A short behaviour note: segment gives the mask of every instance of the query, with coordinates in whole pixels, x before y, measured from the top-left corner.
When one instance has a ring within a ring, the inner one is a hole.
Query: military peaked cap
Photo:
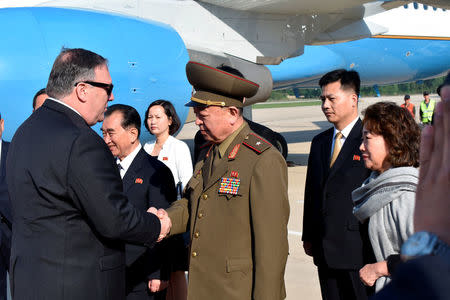
[[[207,65],[192,61],[189,61],[186,66],[186,72],[188,80],[195,90],[191,97],[191,101],[186,104],[186,106],[207,106],[211,105],[220,106],[230,106],[243,107],[243,103],[244,97],[251,97],[255,95],[259,88],[257,83],[247,80],[241,77]]]

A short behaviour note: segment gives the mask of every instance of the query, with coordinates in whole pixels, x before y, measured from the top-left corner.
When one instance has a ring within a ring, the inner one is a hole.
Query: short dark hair
[[[53,65],[46,88],[47,93],[50,97],[57,98],[61,98],[70,94],[74,88],[74,84],[80,81],[91,80],[95,79],[95,68],[102,65],[107,65],[107,60],[101,56],[91,51],[79,48],[74,49],[63,48],[61,52],[56,59]]]
[[[428,91],[424,91],[423,94],[423,96],[429,95],[429,92]]]
[[[447,85],[450,85],[450,73],[449,71],[445,79],[444,78],[444,82],[440,85],[439,86],[437,89],[437,93],[440,97],[441,95],[440,93],[442,88]]]
[[[349,89],[349,88],[353,89],[357,96],[359,97],[360,91],[360,77],[357,71],[348,71],[344,69],[339,69],[326,73],[319,81],[319,85],[322,89],[326,85],[333,83],[340,80],[342,90],[343,89]]]
[[[410,99],[410,95],[406,94],[404,97],[405,101],[407,99]]]
[[[147,130],[151,133],[148,125],[147,122],[148,117],[150,108],[157,105],[162,106],[167,117],[172,120],[172,124],[170,125],[169,126],[169,134],[172,135],[176,133],[180,127],[181,123],[179,118],[174,107],[170,101],[169,101],[161,99],[154,101],[150,104],[145,113],[145,118],[143,122],[143,123]]]
[[[136,128],[138,131],[138,137],[139,139],[141,128],[141,119],[139,114],[136,109],[131,106],[123,104],[115,104],[108,107],[105,113],[105,118],[108,117],[115,112],[120,112],[122,115],[122,119],[121,126],[125,129],[132,127]]]
[[[375,134],[382,135],[389,148],[389,153],[387,159],[390,164],[394,167],[408,166],[419,167],[419,161],[420,135],[420,129],[411,114],[406,110],[400,107],[393,102],[379,102],[368,106],[364,113],[363,124],[367,130]]]
[[[33,108],[34,109],[36,105],[36,101],[37,97],[39,97],[41,95],[46,93],[46,89],[44,88],[41,89],[34,95],[33,100],[33,104],[32,102]]]

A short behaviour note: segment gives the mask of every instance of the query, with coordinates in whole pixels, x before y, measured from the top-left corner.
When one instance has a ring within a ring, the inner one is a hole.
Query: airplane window
[[[413,3],[414,9],[418,9],[418,3],[416,2]]]
[[[408,4],[405,4],[404,7],[406,10],[408,8]]]
[[[428,9],[428,5],[423,4],[425,5],[423,5],[425,11],[426,10]]]
[[[436,11],[437,11],[437,8],[433,6],[433,10]]]

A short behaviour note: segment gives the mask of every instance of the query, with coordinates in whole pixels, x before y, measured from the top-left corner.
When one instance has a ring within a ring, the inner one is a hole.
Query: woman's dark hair
[[[378,102],[368,107],[364,113],[363,126],[372,133],[383,136],[383,137],[389,148],[389,153],[386,159],[393,167],[410,166],[419,167],[420,129],[408,110],[400,107],[392,102]]]
[[[163,107],[164,111],[168,118],[169,119],[171,119],[172,123],[169,127],[169,134],[172,135],[176,133],[180,127],[181,123],[179,118],[174,107],[170,101],[160,99],[151,103],[147,109],[145,113],[145,118],[143,122],[146,129],[151,133],[148,125],[147,122],[148,117],[150,108],[158,105]]]

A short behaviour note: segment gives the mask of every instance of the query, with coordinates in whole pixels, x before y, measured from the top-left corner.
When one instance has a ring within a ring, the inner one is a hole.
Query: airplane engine
[[[217,67],[223,64],[234,68],[238,70],[243,74],[245,78],[259,84],[259,88],[257,92],[253,97],[246,99],[245,106],[249,106],[258,102],[265,102],[271,95],[273,84],[272,75],[268,68],[264,65],[253,63],[234,56],[228,55],[223,56],[219,55],[209,54],[205,52],[197,51],[188,49],[190,59],[213,67]]]
[[[173,103],[182,121],[186,119],[189,110],[183,105],[190,99],[191,88],[185,74],[185,66],[190,57],[182,40],[175,30],[164,24],[116,15],[83,10],[42,7],[36,8],[10,8],[0,9],[0,24],[2,40],[2,46],[0,50],[0,90],[2,94],[0,112],[5,121],[5,131],[2,138],[9,141],[18,127],[32,112],[32,99],[35,93],[46,85],[53,62],[63,47],[70,48],[83,48],[96,52],[109,60],[109,68],[113,82],[115,99],[112,103],[121,103],[131,105],[138,110],[142,118],[150,102],[159,99],[166,99]],[[144,141],[150,139],[150,134],[142,127],[142,137]],[[93,128],[99,132],[99,123]]]

